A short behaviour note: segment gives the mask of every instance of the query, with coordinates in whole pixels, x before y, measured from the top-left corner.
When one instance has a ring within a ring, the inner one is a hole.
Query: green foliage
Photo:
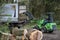
[[[60,25],[57,25],[57,29],[60,30]]]
[[[4,8],[3,8],[5,4],[1,4],[0,2],[0,15],[3,11],[4,13]]]
[[[13,0],[0,0],[0,3],[13,3],[15,1]]]
[[[60,14],[60,0],[30,0],[30,10],[35,17],[37,18],[41,17],[41,14],[43,14],[47,12],[53,12],[57,13],[55,14],[54,15],[54,20],[56,20],[59,19],[60,21],[60,19],[58,18],[56,17],[60,17],[60,16],[56,16],[56,14],[58,15],[60,15],[59,12]],[[55,19],[55,18],[56,18],[57,19]]]
[[[0,31],[5,32],[9,32],[9,30],[8,25],[10,24],[6,23],[4,24],[0,24]]]

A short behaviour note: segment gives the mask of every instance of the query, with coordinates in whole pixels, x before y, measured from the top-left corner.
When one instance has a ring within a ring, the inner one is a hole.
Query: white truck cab
[[[0,22],[12,21],[18,21],[18,4],[5,4],[3,8],[4,10],[3,14],[2,12],[0,16],[1,17],[2,17],[0,20]]]

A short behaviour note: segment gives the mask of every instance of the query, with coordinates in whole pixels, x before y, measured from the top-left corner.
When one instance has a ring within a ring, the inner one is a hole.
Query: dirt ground
[[[60,40],[60,30],[57,30],[52,33],[43,33],[43,39],[41,40]]]

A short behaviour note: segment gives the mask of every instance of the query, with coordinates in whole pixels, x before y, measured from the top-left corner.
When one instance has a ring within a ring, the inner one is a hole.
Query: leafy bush
[[[9,32],[8,24],[6,23],[4,24],[0,24],[0,31],[5,32]]]

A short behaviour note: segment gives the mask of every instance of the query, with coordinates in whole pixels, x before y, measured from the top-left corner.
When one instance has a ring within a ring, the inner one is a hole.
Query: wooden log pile
[[[1,32],[2,36],[1,35],[1,40],[42,40],[43,35],[41,31],[34,29],[29,30],[25,29],[21,29],[15,28],[12,30],[13,34],[5,33]]]

